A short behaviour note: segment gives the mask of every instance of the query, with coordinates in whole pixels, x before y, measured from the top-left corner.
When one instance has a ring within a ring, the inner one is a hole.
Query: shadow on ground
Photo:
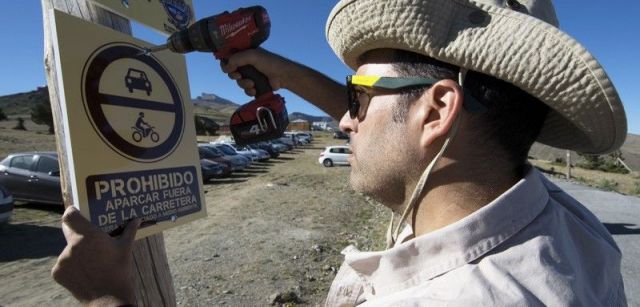
[[[267,173],[269,172],[265,169],[253,168],[247,168],[242,171],[241,171],[237,173],[252,174]]]
[[[223,178],[221,179],[213,179],[205,183],[205,185],[228,184],[240,183],[248,181],[246,180],[248,179],[227,179]]]
[[[311,147],[305,147],[302,149],[318,150],[323,150],[326,148],[324,147],[318,147],[315,146]]]
[[[607,229],[611,235],[627,235],[640,234],[640,228],[638,228],[638,225],[625,223],[603,223],[603,224]]]
[[[59,255],[66,244],[64,237],[60,228],[56,227],[25,224],[8,224],[0,227],[0,246],[3,246],[0,250],[0,263],[9,262],[24,259],[35,259]]]
[[[564,173],[555,171],[554,167],[549,170],[547,170],[543,168],[537,166],[533,166],[539,171],[543,173],[545,173],[554,176],[564,175]]]

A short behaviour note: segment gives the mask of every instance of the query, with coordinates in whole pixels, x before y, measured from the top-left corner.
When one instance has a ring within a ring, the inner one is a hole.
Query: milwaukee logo
[[[227,38],[228,34],[232,34],[231,36],[235,35],[239,31],[235,31],[245,26],[249,23],[252,17],[253,16],[246,16],[242,18],[242,19],[232,23],[229,23],[220,25],[220,30],[223,36]]]

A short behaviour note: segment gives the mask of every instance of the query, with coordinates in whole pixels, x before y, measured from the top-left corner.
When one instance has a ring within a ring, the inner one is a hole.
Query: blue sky
[[[627,0],[593,1],[563,0],[555,2],[561,28],[579,41],[596,56],[612,79],[625,105],[630,133],[640,134],[640,87],[638,75],[640,71],[640,53],[640,2]],[[295,0],[242,0],[228,1],[194,0],[196,16],[201,18],[228,10],[259,4],[265,6],[269,12],[272,22],[271,36],[263,46],[268,49],[314,68],[337,80],[342,80],[351,71],[334,56],[325,40],[324,29],[326,18],[335,2],[324,0],[307,1]],[[35,0],[2,1],[4,14],[0,22],[0,95],[29,91],[46,83],[43,68],[43,43],[42,14],[39,1]],[[219,68],[219,63],[209,54],[188,54],[187,61],[192,98],[203,92],[214,93],[238,103],[244,103],[250,100]],[[313,115],[323,115],[320,110],[287,91],[281,90],[286,99],[289,112],[302,112]],[[164,38],[153,31],[134,24],[134,36],[156,43],[164,42]]]

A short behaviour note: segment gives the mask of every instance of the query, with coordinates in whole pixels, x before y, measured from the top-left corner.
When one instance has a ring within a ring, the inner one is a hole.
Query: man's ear
[[[420,145],[423,149],[433,144],[439,137],[446,137],[453,125],[462,110],[463,100],[463,93],[461,88],[454,80],[445,79],[436,83],[420,97],[420,101],[416,105],[419,109],[415,113],[417,122],[421,127]]]

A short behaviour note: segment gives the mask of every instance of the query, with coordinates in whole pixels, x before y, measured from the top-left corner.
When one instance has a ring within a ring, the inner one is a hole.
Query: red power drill
[[[167,49],[177,53],[186,53],[194,51],[213,52],[217,59],[225,61],[234,53],[251,48],[256,48],[268,38],[270,30],[270,20],[266,10],[261,5],[245,8],[241,8],[230,13],[226,11],[220,14],[202,19],[182,31],[176,32],[169,37],[166,44],[145,50],[146,53]],[[255,100],[243,105],[235,111],[230,120],[230,129],[237,144],[243,145],[281,137],[289,122],[284,97],[274,93],[266,76],[250,65],[237,68],[239,73],[246,79],[250,79],[255,83],[256,95]]]

